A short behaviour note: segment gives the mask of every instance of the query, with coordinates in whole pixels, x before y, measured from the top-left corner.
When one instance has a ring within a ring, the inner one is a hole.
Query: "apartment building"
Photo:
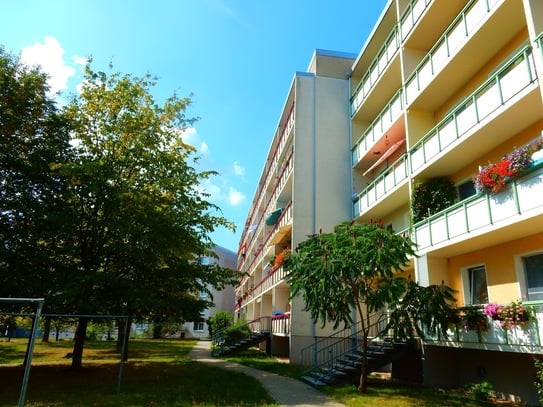
[[[220,290],[210,287],[212,299],[214,306],[205,309],[201,316],[203,321],[197,321],[185,322],[182,327],[182,335],[187,338],[206,338],[210,336],[207,320],[211,317],[215,316],[219,311],[224,311],[234,314],[234,305],[235,295],[233,286],[227,286]],[[212,250],[216,257],[209,256],[201,259],[202,264],[217,264],[218,266],[236,270],[237,262],[237,257],[235,252],[221,246],[215,245]],[[211,299],[206,292],[199,295],[206,300]]]
[[[525,324],[504,330],[498,320],[488,320],[488,329],[476,332],[457,326],[446,336],[428,336],[424,342],[423,380],[427,385],[456,386],[488,380],[500,394],[536,404],[534,356],[542,355],[543,300],[543,165],[541,157],[543,115],[543,2],[539,0],[389,0],[358,56],[316,51],[307,73],[296,73],[277,126],[240,242],[238,268],[249,273],[236,288],[236,314],[249,321],[271,318],[272,352],[287,355],[296,363],[313,340],[329,334],[313,324],[299,299],[290,300],[281,265],[281,250],[292,250],[310,234],[328,230],[345,219],[364,222],[379,220],[398,233],[408,233],[417,244],[417,256],[406,271],[424,285],[444,283],[456,289],[457,307],[480,306],[490,303],[505,305],[515,301],[533,307],[535,317]],[[414,219],[412,210],[415,191],[419,185],[430,185],[437,179],[449,183],[458,191],[456,200],[439,210],[429,204],[427,216]],[[531,163],[499,180],[499,187],[483,189],[473,181],[529,147]]]
[[[533,357],[541,354],[543,287],[543,166],[540,159],[541,151],[534,153],[532,164],[487,192],[478,190],[473,178],[492,168],[488,163],[503,164],[528,145],[533,153],[540,147],[543,127],[542,79],[543,75],[543,3],[539,0],[468,0],[454,1],[432,0],[390,0],[353,66],[351,77],[351,120],[353,184],[356,194],[353,204],[353,218],[360,223],[378,218],[398,233],[407,231],[418,246],[418,256],[412,263],[413,275],[424,285],[446,283],[455,289],[459,307],[492,303],[506,305],[519,300],[534,307],[537,318],[521,326],[503,330],[499,321],[489,320],[487,329],[476,332],[457,327],[446,337],[433,336],[424,342],[424,382],[430,385],[455,386],[487,380],[503,395],[537,403]],[[458,189],[458,200],[436,214],[431,207],[423,219],[413,219],[412,210],[415,187],[438,179],[446,180]]]
[[[301,349],[310,344],[315,336],[323,336],[327,333],[313,324],[301,301],[296,299],[291,302],[289,288],[285,281],[281,260],[286,251],[292,250],[309,235],[318,233],[320,229],[330,231],[336,224],[351,218],[352,206],[350,199],[352,195],[350,155],[349,73],[356,55],[316,50],[306,72],[295,73],[275,131],[240,241],[238,256],[238,270],[248,273],[236,288],[236,318],[268,325],[272,333],[271,350],[274,355],[289,356],[293,362],[299,361]]]

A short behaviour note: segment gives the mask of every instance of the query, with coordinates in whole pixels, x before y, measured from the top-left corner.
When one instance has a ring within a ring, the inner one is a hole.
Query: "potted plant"
[[[477,333],[478,341],[481,342],[482,337],[482,333],[487,332],[490,327],[488,319],[484,312],[482,308],[478,306],[469,306],[461,308],[462,314],[461,318],[465,330],[472,331]]]
[[[411,207],[413,218],[413,222],[416,223],[454,204],[457,198],[457,191],[453,183],[445,178],[437,178],[424,182],[420,182],[415,185],[412,196]]]
[[[492,163],[480,168],[479,172],[473,179],[477,192],[496,193],[502,190],[509,180],[520,177],[524,172],[533,162],[532,155],[534,151],[532,147],[528,146],[524,146],[520,148],[516,148],[510,153],[506,155],[497,163]]]

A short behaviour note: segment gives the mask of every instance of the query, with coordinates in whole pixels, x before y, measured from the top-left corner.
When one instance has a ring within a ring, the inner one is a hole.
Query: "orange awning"
[[[393,154],[405,141],[405,139],[403,139],[391,145],[379,158],[374,164],[363,173],[364,177],[366,175],[379,165],[385,160]]]

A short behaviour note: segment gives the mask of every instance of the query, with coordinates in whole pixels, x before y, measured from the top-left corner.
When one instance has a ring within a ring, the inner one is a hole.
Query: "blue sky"
[[[92,56],[94,70],[106,70],[111,61],[115,71],[139,76],[149,73],[158,76],[158,83],[153,92],[158,102],[176,92],[180,96],[192,95],[192,104],[186,116],[201,118],[187,134],[187,140],[199,150],[201,170],[214,170],[220,174],[203,186],[212,196],[211,201],[220,207],[224,216],[237,225],[236,233],[221,229],[212,235],[214,242],[230,250],[237,251],[239,239],[288,90],[296,71],[306,71],[314,50],[321,49],[358,54],[388,0],[80,0],[16,0],[3,3],[0,42],[8,52],[21,56],[28,64],[40,64],[51,77],[51,86],[59,91],[74,92],[81,79],[81,69],[87,57]]]

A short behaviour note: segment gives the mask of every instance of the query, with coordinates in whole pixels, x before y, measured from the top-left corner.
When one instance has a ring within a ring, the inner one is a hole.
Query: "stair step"
[[[311,385],[317,387],[324,386],[327,384],[319,380],[311,376],[303,376],[301,379]]]

